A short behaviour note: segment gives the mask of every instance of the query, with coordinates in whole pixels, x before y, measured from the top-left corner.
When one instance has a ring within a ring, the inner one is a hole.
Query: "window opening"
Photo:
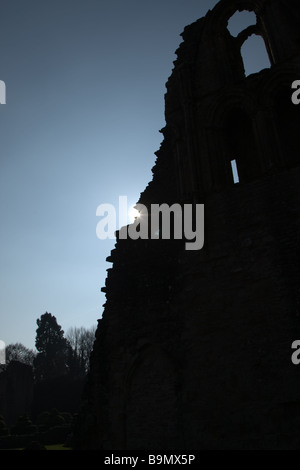
[[[253,73],[256,73],[266,68],[270,68],[270,61],[267,53],[266,48],[264,41],[262,37],[257,35],[252,35],[246,40],[242,46],[241,51],[241,55],[244,63],[245,75],[247,76]]]
[[[233,180],[234,184],[240,183],[239,182],[239,178],[237,166],[236,160],[231,160],[231,165]]]

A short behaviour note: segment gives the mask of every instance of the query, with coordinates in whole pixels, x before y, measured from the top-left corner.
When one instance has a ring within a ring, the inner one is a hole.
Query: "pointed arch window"
[[[223,131],[224,139],[225,172],[228,176],[228,183],[233,184],[242,183],[251,181],[257,177],[261,172],[253,126],[252,121],[248,114],[241,108],[233,108],[230,112],[226,114]]]
[[[253,34],[247,38],[244,42],[241,47],[241,54],[244,66],[245,74],[247,76],[253,73],[257,73],[266,68],[270,68],[270,61],[268,56],[263,38],[259,35]]]
[[[265,68],[269,68],[271,64],[264,39],[261,33],[260,27],[259,27],[256,15],[253,11],[237,11],[229,18],[227,28],[231,35],[236,38],[239,46],[246,76],[260,71]]]

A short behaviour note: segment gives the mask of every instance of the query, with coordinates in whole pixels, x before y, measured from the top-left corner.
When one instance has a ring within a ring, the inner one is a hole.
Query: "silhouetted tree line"
[[[11,344],[6,347],[6,366],[12,361],[17,361],[33,367],[34,377],[37,382],[43,380],[67,375],[74,378],[83,377],[87,374],[89,367],[89,360],[91,352],[93,348],[96,326],[89,329],[82,327],[73,327],[69,329],[65,335],[55,316],[47,312],[37,319],[37,325],[35,345],[37,352],[26,347],[20,343]]]
[[[40,413],[55,408],[65,412],[76,413],[80,403],[81,395],[89,368],[89,361],[95,338],[95,326],[89,329],[73,327],[65,334],[55,316],[47,312],[37,319],[37,326],[35,343],[36,351],[26,348],[22,343],[11,344],[6,347],[6,365],[1,367],[3,371],[7,370],[16,362],[32,367],[33,379],[32,403],[30,413],[33,418],[37,417]],[[2,410],[0,402],[0,410],[5,416],[5,410]]]

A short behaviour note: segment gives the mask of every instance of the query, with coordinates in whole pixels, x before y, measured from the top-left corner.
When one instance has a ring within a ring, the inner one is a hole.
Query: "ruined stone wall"
[[[300,336],[299,309],[299,214],[300,180],[298,131],[299,111],[291,102],[291,82],[300,77],[300,43],[294,20],[299,14],[299,6],[294,2],[271,0],[222,0],[210,13],[185,29],[173,72],[167,83],[166,106],[166,126],[162,131],[164,137],[153,172],[153,179],[141,195],[140,202],[149,207],[152,203],[205,203],[205,245],[201,251],[186,251],[182,240],[118,240],[108,260],[111,264],[104,289],[107,299],[103,316],[99,323],[94,350],[91,359],[91,372],[84,396],[76,434],[77,448],[116,449],[240,449],[299,448],[300,400],[300,372],[291,360],[291,343]],[[272,64],[271,68],[246,78],[239,50],[241,44],[229,35],[226,22],[237,9],[255,10],[258,20],[256,27],[264,37]],[[235,155],[241,175],[239,184],[233,184],[230,162]]]
[[[15,424],[19,416],[20,416],[26,413],[30,416],[33,398],[33,384],[34,386],[32,367],[13,360],[0,375],[0,413],[4,418],[7,425],[11,426]]]

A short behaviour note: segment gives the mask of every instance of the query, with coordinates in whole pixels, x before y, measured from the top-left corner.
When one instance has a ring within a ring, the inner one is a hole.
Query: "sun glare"
[[[133,223],[135,220],[136,219],[140,217],[140,214],[138,210],[133,206],[132,206],[129,211],[129,217],[130,223]]]

